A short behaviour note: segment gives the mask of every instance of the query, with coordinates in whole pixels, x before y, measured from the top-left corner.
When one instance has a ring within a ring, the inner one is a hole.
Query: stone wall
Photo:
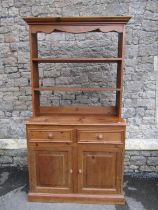
[[[27,167],[27,150],[25,149],[20,149],[4,150],[1,149],[0,152],[0,167],[16,167],[20,168]]]
[[[132,18],[127,26],[125,74],[123,101],[123,117],[127,119],[128,123],[127,130],[127,138],[142,139],[158,139],[158,127],[155,122],[156,102],[156,74],[153,63],[154,56],[158,55],[158,0],[73,0],[62,1],[56,0],[0,0],[0,99],[0,138],[25,138],[25,129],[24,120],[31,116],[31,93],[30,82],[29,59],[28,27],[22,18],[26,16],[106,16],[125,15],[132,16]],[[81,54],[83,49],[86,56],[97,56],[106,55],[114,56],[114,50],[117,39],[114,34],[109,38],[107,34],[103,35],[90,34],[78,36],[65,34],[64,33],[60,36],[54,33],[53,36],[41,34],[39,37],[40,41],[40,48],[45,56],[50,56],[50,53],[55,56],[60,55],[60,56]],[[83,66],[75,64],[66,66],[57,64],[58,65],[49,66],[44,70],[42,66],[40,73],[45,78],[41,81],[41,85],[67,85],[67,84],[88,86],[90,84],[101,85],[104,83],[109,86],[114,85],[115,66],[105,65],[105,66],[97,64],[92,66],[84,65],[86,69],[87,74],[82,70]],[[107,95],[103,97],[97,94],[79,93],[72,94],[64,93],[53,93],[50,97],[49,93],[40,102],[58,105],[59,104],[78,104],[83,103],[93,105],[114,103],[113,99]],[[134,157],[127,152],[127,160],[130,155],[130,166],[135,163],[131,161]],[[142,170],[139,166],[129,170]],[[137,157],[146,158],[143,152]],[[102,102],[99,98],[106,98]],[[110,75],[108,69],[112,70]],[[15,158],[12,158],[13,164]]]
[[[123,107],[123,115],[128,121],[127,134],[127,138],[157,138],[158,132],[157,124],[155,125],[155,73],[153,67],[153,56],[158,55],[158,27],[157,23],[158,17],[158,0],[121,0],[117,1],[111,0],[93,0],[89,1],[85,0],[69,0],[65,1],[49,0],[33,0],[29,1],[19,0],[0,0],[0,50],[0,120],[0,138],[24,138],[25,132],[24,119],[31,116],[31,99],[30,82],[29,59],[28,27],[22,18],[25,16],[84,16],[117,15],[131,15],[132,17],[127,27],[126,50],[126,58]],[[59,44],[69,46],[60,53],[63,55],[70,50],[75,43],[80,43],[75,52],[81,53],[79,49],[86,45],[87,49],[85,54],[89,56],[93,52],[94,57],[103,53],[108,52],[108,54],[113,54],[114,47],[106,49],[106,43],[115,42],[115,36],[111,40],[108,38],[102,39],[98,48],[97,47],[95,36],[91,36],[85,35],[77,39],[74,35],[70,36],[66,35],[54,35],[55,40],[51,46],[47,44],[47,37],[41,34],[40,40],[44,42],[43,47],[45,55],[53,54],[53,46],[57,47]],[[44,84],[51,84],[56,80],[56,84],[64,84],[70,81],[69,76],[70,72],[67,68],[65,75],[59,75],[58,70],[60,66],[57,67],[55,79],[50,82],[49,78],[49,72],[45,73],[46,77]],[[95,66],[93,72],[89,71],[91,74],[85,83],[87,85],[94,80],[95,83],[99,82],[103,71],[110,67],[100,68],[102,72],[97,74],[97,70],[101,67]],[[90,97],[88,94],[83,96],[79,94],[78,101],[87,102]],[[66,99],[64,103],[70,103],[70,98],[73,102],[73,96],[67,95],[62,99]],[[89,101],[89,103],[96,103],[97,93]],[[55,103],[59,104],[58,95],[51,99]],[[84,74],[79,74],[75,78],[85,79]],[[60,49],[55,51],[57,55],[61,48]],[[90,43],[94,43],[92,49]],[[74,66],[69,67],[74,69]]]
[[[126,151],[125,155],[124,164],[124,169],[125,173],[130,172],[130,173],[147,172],[153,172],[157,173],[158,171],[158,151]]]

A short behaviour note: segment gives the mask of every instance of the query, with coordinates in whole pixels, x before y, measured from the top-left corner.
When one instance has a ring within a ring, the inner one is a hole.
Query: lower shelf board
[[[76,194],[59,194],[43,193],[39,193],[29,192],[28,195],[28,200],[32,202],[61,202],[78,203],[96,204],[119,204],[124,205],[125,203],[125,199],[123,194],[117,194],[99,195],[94,195]]]

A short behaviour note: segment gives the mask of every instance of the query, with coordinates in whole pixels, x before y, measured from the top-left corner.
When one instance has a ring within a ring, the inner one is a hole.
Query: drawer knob
[[[102,140],[103,139],[103,135],[102,134],[98,134],[97,137],[98,140]]]
[[[53,134],[51,133],[49,133],[48,136],[49,139],[53,138]]]
[[[82,174],[82,170],[80,168],[78,171],[79,174]]]

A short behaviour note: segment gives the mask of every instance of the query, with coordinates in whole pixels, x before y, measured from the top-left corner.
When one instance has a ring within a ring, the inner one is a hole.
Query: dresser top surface
[[[26,124],[28,125],[30,124],[49,125],[99,125],[117,125],[124,126],[126,125],[126,121],[124,119],[120,119],[120,121],[118,117],[110,116],[104,116],[104,117],[100,115],[79,115],[54,115],[50,116],[43,116],[33,117],[28,120],[27,120]]]

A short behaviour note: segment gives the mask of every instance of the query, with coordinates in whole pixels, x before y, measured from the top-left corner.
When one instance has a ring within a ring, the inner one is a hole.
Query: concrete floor
[[[65,203],[67,204],[61,203],[32,203],[27,201],[28,181],[27,174],[27,170],[21,170],[14,168],[0,168],[0,210],[158,210],[158,177],[150,175],[146,176],[139,175],[135,176],[131,175],[125,176],[124,185],[125,195],[126,199],[126,203],[124,206],[114,205],[105,205],[77,204]]]

